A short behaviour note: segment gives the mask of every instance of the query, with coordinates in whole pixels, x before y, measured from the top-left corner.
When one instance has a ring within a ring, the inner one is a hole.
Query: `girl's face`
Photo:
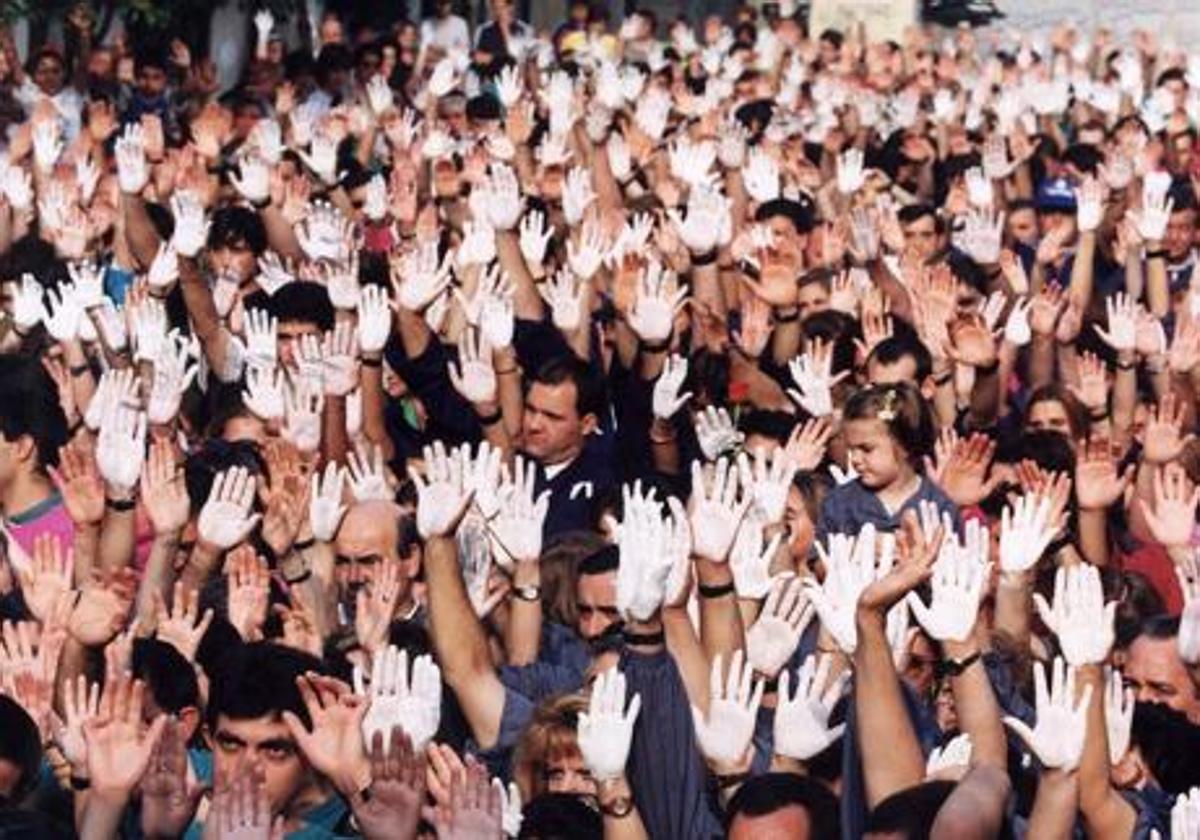
[[[860,475],[863,486],[875,490],[885,488],[908,474],[911,470],[907,463],[905,454],[895,442],[889,433],[885,423],[876,419],[849,420],[844,426],[844,436],[851,466]]]
[[[1071,437],[1071,431],[1069,417],[1065,406],[1057,400],[1048,399],[1037,402],[1030,408],[1027,425],[1029,431],[1049,431],[1058,432]]]
[[[594,796],[596,792],[595,782],[579,754],[574,754],[547,762],[546,771],[547,790],[551,793],[565,793]]]

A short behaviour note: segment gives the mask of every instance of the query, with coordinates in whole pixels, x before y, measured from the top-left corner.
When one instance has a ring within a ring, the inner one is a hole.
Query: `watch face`
[[[605,814],[616,817],[622,817],[626,816],[632,811],[633,803],[630,797],[622,796],[616,798],[604,806],[602,810]]]

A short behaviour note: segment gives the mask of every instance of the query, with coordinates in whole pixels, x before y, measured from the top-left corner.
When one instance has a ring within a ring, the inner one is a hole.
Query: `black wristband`
[[[961,661],[950,659],[943,660],[934,667],[938,677],[954,677],[959,676],[965,672],[969,667],[981,659],[981,653],[977,651]]]
[[[483,416],[479,416],[477,419],[480,425],[485,427],[494,425],[500,421],[502,417],[502,411],[499,408],[490,414]]]
[[[360,362],[364,367],[375,368],[382,368],[383,360],[381,356],[373,358],[364,356],[360,358]]]
[[[766,679],[763,680],[764,693],[777,693],[779,680],[778,676]]]
[[[657,342],[639,341],[638,347],[642,352],[651,353],[663,353],[668,351],[670,347],[670,338]]]
[[[1168,255],[1167,249],[1164,248],[1146,252],[1146,260],[1159,259],[1166,259]]]
[[[718,788],[725,789],[740,784],[748,780],[751,774],[747,772],[733,774],[717,775],[715,777]]]
[[[774,315],[774,319],[776,324],[794,323],[799,321],[799,310],[797,308],[787,313],[781,313],[777,310]]]
[[[312,571],[310,567],[302,573],[293,578],[284,577],[285,582],[290,586],[294,586],[299,585],[309,580],[312,576]]]
[[[665,641],[665,633],[661,630],[654,633],[639,634],[623,630],[621,634],[626,645],[649,646],[663,644]]]
[[[294,542],[291,548],[295,551],[304,551],[313,548],[316,543],[316,537],[310,537],[309,539],[301,541]]]
[[[129,512],[134,510],[136,506],[135,501],[131,499],[117,500],[105,497],[105,506],[109,509],[115,512]]]
[[[1100,421],[1108,418],[1108,410],[1105,408],[1094,410],[1089,410],[1088,415],[1090,420],[1095,421]]]
[[[734,583],[730,582],[725,584],[714,586],[709,586],[701,584],[697,587],[700,597],[712,599],[723,597],[735,593]]]
[[[698,267],[710,265],[716,262],[718,255],[718,250],[714,249],[702,254],[693,255],[691,258],[691,263],[693,267]]]
[[[1118,360],[1116,363],[1116,367],[1120,370],[1124,370],[1127,371],[1131,370],[1135,370],[1137,366],[1137,362],[1122,362]]]
[[[79,377],[91,372],[90,364],[89,366],[86,362],[80,365],[69,367],[68,371],[72,377]]]
[[[271,204],[271,199],[269,195],[267,198],[261,201],[251,201],[249,202],[254,209],[260,211],[268,208]]]
[[[72,774],[69,780],[70,788],[74,791],[79,791],[81,792],[90,789],[90,779],[88,778],[80,777]]]
[[[976,366],[976,372],[984,374],[991,374],[996,372],[999,367],[999,360],[995,359],[991,364],[983,366]]]

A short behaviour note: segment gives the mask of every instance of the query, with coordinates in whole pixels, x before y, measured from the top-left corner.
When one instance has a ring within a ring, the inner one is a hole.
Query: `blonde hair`
[[[587,709],[588,699],[580,694],[568,694],[549,698],[538,705],[517,744],[513,758],[513,777],[521,791],[522,801],[527,802],[547,791],[548,773],[551,763],[569,759],[580,755],[577,738],[577,723],[579,714]]]

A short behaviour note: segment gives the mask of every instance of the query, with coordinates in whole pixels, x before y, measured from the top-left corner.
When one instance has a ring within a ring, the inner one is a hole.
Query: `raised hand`
[[[177,721],[169,720],[151,755],[146,772],[140,783],[141,801],[141,828],[146,836],[176,836],[182,834],[193,820],[200,799],[206,788],[201,784],[188,784],[188,756],[181,726]]]
[[[819,583],[813,578],[804,578],[803,586],[825,629],[844,652],[851,655],[857,647],[857,630],[855,624],[855,608],[860,595],[867,586],[890,572],[894,561],[895,540],[887,537],[876,561],[876,533],[874,525],[865,525],[857,537],[843,534],[830,534],[827,548],[816,544],[825,569],[824,579]]]
[[[848,671],[832,681],[828,677],[834,658],[829,655],[822,655],[819,660],[813,656],[808,656],[796,674],[796,689],[793,695],[790,690],[791,673],[786,669],[780,674],[778,696],[774,725],[774,750],[776,754],[802,761],[810,759],[819,754],[842,736],[845,724],[830,727],[829,719],[848,679]]]
[[[739,527],[752,502],[750,494],[738,494],[738,472],[727,459],[721,458],[715,465],[711,477],[706,476],[704,467],[698,462],[692,463],[692,496],[689,502],[689,518],[692,530],[693,550],[696,556],[719,563],[727,560]]]
[[[500,506],[490,523],[490,540],[495,561],[503,568],[510,571],[515,563],[536,561],[541,557],[543,526],[550,504],[551,492],[548,488],[535,496],[537,464],[531,460],[527,463],[519,455],[515,461],[511,482],[504,482],[499,491]]]
[[[640,694],[634,694],[626,709],[626,681],[623,673],[615,666],[598,675],[593,683],[587,712],[581,712],[578,717],[577,729],[578,745],[585,765],[595,780],[600,781],[620,778],[624,775],[634,727],[641,708]]]
[[[159,713],[147,727],[143,721],[144,685],[139,679],[135,681],[124,675],[115,675],[106,679],[97,716],[86,721],[82,727],[87,748],[87,766],[93,792],[98,795],[107,795],[119,801],[125,801],[146,772],[154,749],[167,723],[167,716]]]
[[[584,304],[588,294],[587,280],[581,280],[573,270],[560,269],[554,276],[538,286],[538,292],[550,309],[551,319],[555,327],[565,333],[572,333],[579,329],[582,322],[584,311]]]
[[[424,474],[409,466],[409,473],[417,492],[417,528],[422,537],[426,539],[447,535],[456,527],[471,500],[473,492],[465,480],[465,459],[469,458],[469,453],[460,448],[448,454],[442,441],[435,441],[432,446],[426,446],[423,452]]]
[[[819,340],[813,340],[809,352],[792,359],[789,365],[789,372],[798,389],[789,389],[788,394],[800,407],[815,417],[826,417],[833,414],[832,388],[848,376],[850,371],[843,371],[835,376],[832,372],[832,347]]]
[[[204,208],[199,199],[194,193],[187,191],[176,191],[171,198],[171,209],[175,224],[170,247],[180,256],[189,259],[194,259],[206,245],[210,224],[205,217]]]
[[[639,279],[636,298],[628,315],[628,324],[640,340],[648,344],[658,344],[670,340],[674,327],[674,317],[684,305],[688,290],[678,283],[675,275],[655,263],[650,263],[643,271]]]
[[[727,452],[739,446],[744,439],[744,434],[737,430],[727,410],[723,407],[709,406],[695,416],[695,430],[702,453],[709,462],[714,461]]]
[[[54,720],[54,740],[70,765],[73,776],[85,777],[87,772],[87,745],[84,738],[83,728],[86,722],[97,717],[99,713],[100,687],[99,683],[89,683],[86,676],[80,675],[64,681],[61,694],[63,718]]]
[[[378,733],[372,740],[369,753],[371,777],[370,796],[354,797],[351,802],[356,822],[364,836],[373,838],[415,836],[421,815],[421,807],[425,799],[427,769],[425,752],[414,748],[409,738],[398,725],[388,733]]]
[[[418,656],[413,660],[410,678],[408,652],[388,644],[376,652],[373,658],[370,685],[364,689],[364,672],[356,667],[354,673],[356,694],[367,696],[370,705],[362,722],[362,734],[368,744],[389,736],[394,729],[401,729],[415,750],[422,752],[436,733],[440,723],[442,687],[440,670],[429,655]]]
[[[1200,662],[1200,560],[1193,554],[1183,560],[1176,562],[1175,571],[1184,600],[1184,606],[1180,616],[1180,624],[1178,636],[1178,645],[1180,657],[1186,664],[1193,665]]]
[[[20,571],[21,594],[30,613],[40,622],[46,623],[59,600],[72,589],[74,562],[73,550],[69,550],[64,553],[58,536],[51,533],[42,533],[35,537],[29,567]]]
[[[926,762],[926,779],[946,779],[958,782],[969,768],[973,745],[969,734],[964,733],[956,736],[943,746],[933,748]]]
[[[780,578],[772,585],[761,612],[755,622],[746,633],[746,647],[747,659],[757,673],[773,680],[790,658],[798,645],[804,631],[813,618],[815,613],[804,592],[802,584],[796,578]]]
[[[751,742],[757,713],[765,689],[762,680],[753,681],[753,667],[748,663],[743,664],[743,654],[739,649],[731,657],[728,673],[723,677],[723,658],[720,654],[714,658],[710,673],[709,707],[706,715],[692,705],[692,714],[699,747],[706,758],[718,773],[736,772],[748,769],[752,757]]]
[[[617,607],[621,614],[637,621],[648,621],[661,607],[665,598],[667,583],[679,552],[686,553],[691,546],[686,517],[678,500],[670,498],[671,517],[663,517],[662,504],[654,499],[654,490],[643,496],[640,481],[623,488],[623,518],[616,531],[619,560],[617,579]]]
[[[1046,769],[1059,769],[1069,772],[1077,768],[1081,759],[1086,735],[1086,718],[1088,706],[1092,699],[1092,685],[1083,686],[1082,694],[1077,694],[1075,669],[1067,665],[1061,657],[1053,659],[1051,682],[1048,690],[1045,665],[1039,661],[1034,664],[1036,723],[1033,729],[1018,718],[1006,716],[1003,722],[1016,733]]]
[[[1114,621],[1117,602],[1104,603],[1104,594],[1098,570],[1093,566],[1084,564],[1059,568],[1056,573],[1052,604],[1048,603],[1040,593],[1034,593],[1034,603],[1043,622],[1058,638],[1060,647],[1067,663],[1075,667],[1104,663],[1114,642]]]
[[[425,806],[422,810],[423,818],[434,825],[439,839],[446,840],[474,840],[499,837],[504,832],[507,800],[503,784],[498,780],[489,781],[487,769],[472,757],[468,757],[463,772],[452,777],[449,796],[434,806]],[[519,812],[519,795],[516,795],[517,808]],[[509,787],[515,792],[515,784]]]
[[[256,492],[256,480],[245,467],[236,466],[216,475],[207,500],[200,513],[197,526],[199,539],[219,551],[227,551],[245,539],[261,518],[260,514],[251,514]]]
[[[325,776],[344,797],[359,793],[369,780],[370,769],[361,732],[363,719],[368,711],[367,699],[352,692],[349,686],[338,679],[310,672],[297,678],[296,683],[311,722],[310,730],[294,712],[283,711],[283,721],[305,757],[315,770]]]
[[[168,609],[161,596],[156,592],[154,597],[156,636],[159,640],[171,645],[189,662],[194,662],[197,649],[212,620],[214,614],[212,608],[207,608],[201,616],[199,610],[199,594],[197,590],[186,590],[181,582],[175,582],[170,609]]]
[[[1179,464],[1172,463],[1155,470],[1153,478],[1153,508],[1143,499],[1138,500],[1147,525],[1155,540],[1167,547],[1190,545],[1195,521],[1195,512],[1200,499],[1200,488],[1192,484],[1185,471]]]
[[[1110,766],[1116,766],[1129,750],[1135,702],[1133,690],[1124,686],[1121,673],[1114,670],[1106,673],[1103,697]]]
[[[96,452],[98,469],[110,492],[115,496],[128,498],[137,486],[145,451],[146,429],[147,419],[145,413],[118,407],[102,421]]]
[[[1036,564],[1061,526],[1061,522],[1051,522],[1052,502],[1048,495],[1025,495],[1020,497],[1010,506],[1006,506],[1002,514],[999,554],[1000,569],[1003,574],[1019,574],[1032,569]]]
[[[952,538],[943,541],[937,563],[933,567],[931,604],[927,607],[916,593],[910,592],[906,598],[913,614],[929,634],[938,641],[964,642],[969,638],[975,626],[978,608],[990,573],[991,565],[988,561],[989,537],[977,520],[972,520],[967,529],[963,545]]]
[[[786,512],[787,498],[796,469],[785,448],[779,447],[774,450],[773,456],[760,448],[755,451],[753,464],[744,451],[738,454],[737,464],[743,490],[753,501],[753,509],[759,521],[769,526],[781,523]]]
[[[225,563],[225,571],[227,579],[227,618],[245,642],[256,641],[262,639],[262,628],[266,618],[270,592],[270,576],[265,560],[257,555],[252,547],[245,545],[228,554]]]
[[[926,458],[927,471],[952,501],[961,506],[976,505],[991,494],[1004,478],[1000,474],[987,475],[995,455],[996,443],[981,433],[976,433],[964,440],[958,440],[951,431],[948,439],[939,440],[937,465]]]
[[[475,405],[495,403],[497,396],[497,379],[492,358],[492,349],[486,337],[473,328],[467,328],[462,332],[459,343],[459,363],[450,362],[447,366],[449,378],[456,391],[469,402]]]

